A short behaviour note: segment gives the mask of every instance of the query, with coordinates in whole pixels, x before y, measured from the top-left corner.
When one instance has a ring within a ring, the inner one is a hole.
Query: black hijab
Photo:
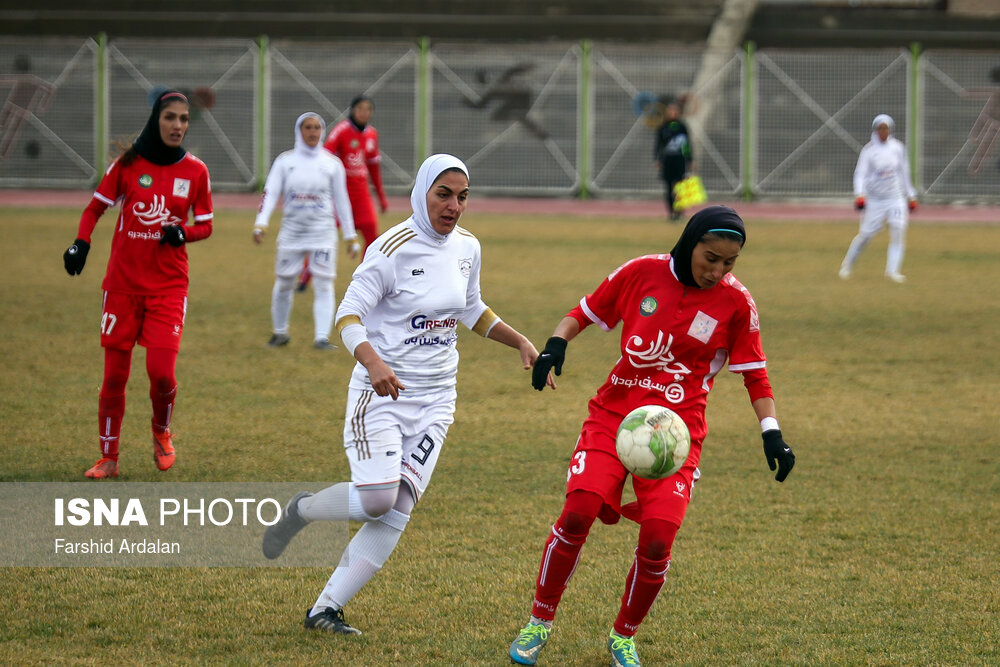
[[[711,231],[719,231],[735,233],[742,238],[740,245],[744,245],[747,237],[743,221],[737,213],[730,207],[719,205],[713,205],[700,210],[690,219],[670,254],[673,259],[675,272],[682,284],[698,288],[698,284],[693,276],[691,268],[691,258],[696,245],[701,241],[705,234]]]
[[[159,95],[154,103],[147,123],[132,147],[139,155],[150,162],[160,165],[169,165],[180,161],[187,152],[183,147],[169,147],[162,140],[159,123],[160,115],[163,107],[174,101],[182,101],[188,105],[188,99],[184,94],[176,90],[167,90]]]
[[[367,123],[363,124],[359,124],[354,117],[354,110],[357,105],[363,102],[367,102],[374,106],[371,98],[365,95],[359,95],[351,100],[349,117],[351,121],[359,131],[363,131],[367,127]]]

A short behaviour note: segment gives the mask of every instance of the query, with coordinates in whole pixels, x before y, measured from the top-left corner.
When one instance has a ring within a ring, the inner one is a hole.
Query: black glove
[[[167,243],[174,247],[180,247],[185,243],[186,239],[184,228],[179,225],[162,226],[160,244]]]
[[[68,274],[72,276],[80,274],[85,265],[88,252],[91,245],[82,239],[76,239],[72,245],[65,251],[63,256],[65,268]]]
[[[778,471],[775,477],[776,481],[783,482],[794,466],[795,456],[791,449],[784,441],[780,430],[776,429],[766,430],[762,435],[764,451],[770,470],[776,470],[776,461]]]
[[[567,345],[567,341],[561,337],[549,337],[545,347],[535,362],[532,373],[532,386],[537,390],[542,391],[546,385],[549,371],[554,368],[555,375],[559,376],[565,359],[565,352]]]

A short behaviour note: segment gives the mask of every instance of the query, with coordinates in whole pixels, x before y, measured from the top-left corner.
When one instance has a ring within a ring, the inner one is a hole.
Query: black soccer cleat
[[[286,334],[281,334],[275,333],[269,340],[267,344],[272,347],[280,347],[285,345],[289,343],[291,337]]]
[[[306,610],[306,617],[304,623],[305,629],[316,629],[336,634],[357,635],[362,635],[361,631],[349,625],[344,619],[343,610],[339,609],[335,610],[331,607],[327,607],[320,613],[310,616],[311,608]]]

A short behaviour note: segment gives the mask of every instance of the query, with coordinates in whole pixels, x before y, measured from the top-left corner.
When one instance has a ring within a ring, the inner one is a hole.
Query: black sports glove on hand
[[[176,225],[162,227],[160,244],[167,243],[174,247],[180,247],[186,242],[185,232],[182,226]]]
[[[77,275],[81,273],[85,265],[88,252],[89,252],[90,244],[80,239],[76,239],[72,245],[65,251],[63,256],[65,269],[69,275]]]
[[[776,481],[783,482],[793,468],[795,461],[795,456],[791,449],[784,441],[780,430],[772,429],[762,433],[764,451],[770,470],[776,470],[776,461],[778,471],[775,477]]]
[[[532,373],[532,386],[537,390],[542,391],[546,385],[549,371],[554,368],[555,375],[559,376],[565,359],[565,352],[568,342],[562,338],[553,336],[549,338],[544,349],[539,355],[534,365]]]

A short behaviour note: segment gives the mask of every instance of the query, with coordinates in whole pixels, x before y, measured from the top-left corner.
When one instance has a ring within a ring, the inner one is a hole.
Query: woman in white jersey
[[[522,367],[530,370],[539,354],[530,341],[495,315],[480,297],[481,250],[478,239],[457,224],[465,209],[469,191],[468,169],[458,158],[441,154],[428,157],[419,169],[411,196],[412,216],[383,233],[368,247],[337,312],[337,327],[346,348],[357,360],[349,385],[343,442],[351,466],[351,481],[334,485],[313,495],[303,492],[291,498],[280,521],[264,532],[263,551],[268,558],[277,558],[295,534],[310,521],[364,521],[313,607],[307,610],[304,627],[346,634],[361,634],[344,620],[343,607],[385,563],[397,543],[413,509],[430,480],[455,411],[458,357],[456,346],[459,322],[481,335],[519,350]]]
[[[335,307],[334,285],[337,255],[337,218],[351,258],[359,254],[351,207],[346,188],[346,172],[341,160],[323,149],[321,140],[325,132],[325,123],[318,114],[307,112],[298,117],[295,126],[295,144],[293,150],[284,152],[276,158],[269,173],[254,226],[253,240],[260,245],[265,234],[270,216],[280,196],[284,202],[281,229],[277,236],[276,273],[271,306],[273,334],[268,344],[276,348],[289,342],[289,320],[293,302],[295,281],[307,257],[314,276],[314,346],[319,349],[335,348],[329,341]]]
[[[911,182],[905,146],[891,135],[894,125],[893,119],[885,114],[878,114],[873,121],[871,140],[862,148],[854,175],[855,207],[862,212],[859,232],[852,241],[840,268],[839,275],[843,280],[850,277],[854,263],[866,245],[881,228],[884,223],[888,224],[890,236],[885,271],[886,278],[898,283],[905,282],[905,277],[900,273],[905,247],[905,233],[908,222],[908,212],[917,209],[916,192]]]

